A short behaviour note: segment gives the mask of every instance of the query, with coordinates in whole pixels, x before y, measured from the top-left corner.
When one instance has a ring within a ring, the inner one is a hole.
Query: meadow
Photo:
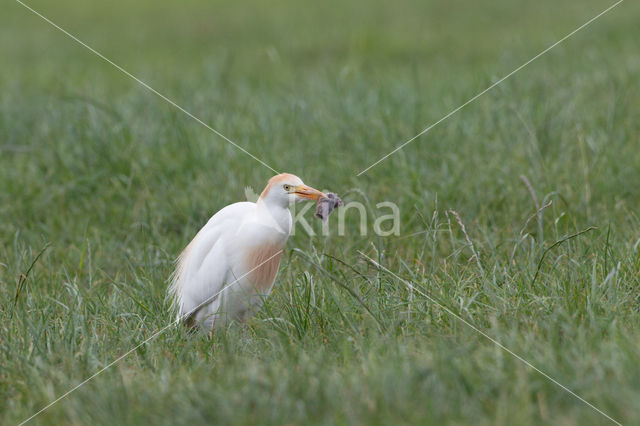
[[[255,318],[209,336],[171,327],[30,421],[35,424],[371,424],[586,425],[615,423],[485,337],[484,332],[621,424],[640,424],[640,50],[639,3],[626,1],[360,177],[358,172],[614,3],[602,0],[553,2],[443,0],[355,1],[132,1],[28,0],[28,4],[274,168],[296,174],[308,184],[368,205],[368,232],[361,236],[357,211],[348,211],[346,235],[313,236],[299,231],[289,240],[273,294]],[[259,192],[274,173],[134,81],[14,1],[6,1],[0,21],[0,424],[18,424],[174,320],[165,293],[174,258],[217,209],[243,199],[247,185]],[[397,204],[401,213],[400,236],[376,236],[370,228],[384,200]]]

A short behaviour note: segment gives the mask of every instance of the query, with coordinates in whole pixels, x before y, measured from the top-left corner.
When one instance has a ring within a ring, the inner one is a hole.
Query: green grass
[[[638,5],[629,0],[361,177],[356,173],[610,5],[609,1],[555,2],[472,1],[318,2],[279,0],[271,2],[96,2],[32,0],[29,4],[277,169],[299,174],[306,182],[370,204],[369,232],[379,201],[397,202],[402,214],[401,237],[359,236],[355,209],[349,212],[347,236],[332,235],[312,238],[300,231],[289,241],[273,295],[259,315],[245,325],[235,325],[211,338],[170,329],[34,419],[33,424],[352,424],[608,424],[608,420],[447,313],[439,303],[494,338],[623,424],[640,424],[640,197]],[[224,205],[243,199],[245,185],[260,190],[272,173],[15,3],[7,1],[0,21],[0,424],[18,423],[173,320],[164,295],[173,259],[211,215]],[[390,273],[377,268],[358,252],[377,260]],[[552,201],[537,217],[536,208]],[[459,214],[468,238],[451,209]],[[404,279],[421,291],[410,291]]]

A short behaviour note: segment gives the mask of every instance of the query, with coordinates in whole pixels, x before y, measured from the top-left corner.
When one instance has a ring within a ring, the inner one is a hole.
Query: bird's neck
[[[278,231],[283,232],[288,237],[291,230],[292,222],[292,217],[288,206],[284,206],[274,203],[270,203],[266,200],[261,199],[257,201],[258,215],[264,220],[266,225],[275,225]]]

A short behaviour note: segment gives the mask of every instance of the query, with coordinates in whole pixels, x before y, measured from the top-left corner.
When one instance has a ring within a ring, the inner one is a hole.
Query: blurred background
[[[134,354],[117,373],[110,373],[41,416],[42,423],[227,422],[373,422],[596,423],[607,420],[513,360],[503,360],[492,345],[433,307],[411,307],[410,296],[398,281],[370,269],[356,253],[360,250],[433,290],[441,300],[535,361],[619,419],[636,423],[640,377],[637,328],[640,220],[639,78],[640,74],[640,4],[626,1],[367,173],[355,175],[393,149],[614,3],[607,1],[296,1],[131,1],[27,0],[27,4],[276,169],[297,174],[309,184],[371,205],[371,225],[379,202],[392,201],[401,208],[401,238],[358,236],[358,216],[353,212],[347,237],[312,238],[300,232],[291,240],[275,294],[255,325],[213,338],[218,347],[172,330],[166,341]],[[273,173],[57,30],[17,2],[6,1],[0,16],[0,287],[4,327],[0,334],[0,419],[16,423],[171,320],[163,294],[174,258],[215,210],[243,198],[246,185],[259,192]],[[542,283],[531,285],[540,257],[553,243],[591,226],[599,229],[562,245],[542,271]],[[355,289],[381,322],[373,321],[357,300],[302,258],[310,259]],[[456,210],[466,224],[467,236],[447,210]],[[470,239],[485,268],[476,269]],[[313,282],[315,307],[305,305]],[[267,319],[282,318],[282,330]],[[543,215],[534,212],[551,200]]]

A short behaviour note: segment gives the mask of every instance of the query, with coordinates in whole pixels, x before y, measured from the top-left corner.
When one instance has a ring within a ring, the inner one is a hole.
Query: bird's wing
[[[169,290],[170,295],[179,309],[179,317],[191,315],[202,305],[207,305],[216,299],[215,295],[223,289],[230,266],[229,246],[236,231],[251,213],[255,211],[255,203],[243,202],[230,205],[217,212],[198,233],[181,254],[178,259]]]

